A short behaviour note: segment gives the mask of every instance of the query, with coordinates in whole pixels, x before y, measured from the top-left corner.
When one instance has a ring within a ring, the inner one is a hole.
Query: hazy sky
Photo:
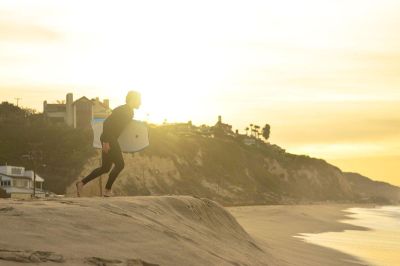
[[[272,127],[271,142],[279,145],[291,152],[323,158],[347,171],[356,171],[376,179],[385,180],[400,185],[400,175],[397,166],[400,160],[400,0],[390,0],[240,1],[2,1],[0,7],[0,100],[15,102],[15,97],[21,97],[20,105],[42,111],[42,100],[53,102],[64,99],[67,92],[73,92],[75,99],[83,96],[109,98],[113,108],[122,103],[127,90],[134,89],[142,91],[143,105],[137,116],[143,120],[147,113],[150,121],[160,122],[165,118],[169,121],[191,121],[195,124],[214,123],[218,115],[241,131],[250,123],[262,125],[269,123]]]

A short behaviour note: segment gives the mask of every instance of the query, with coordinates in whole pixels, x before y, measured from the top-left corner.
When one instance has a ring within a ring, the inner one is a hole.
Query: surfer
[[[77,196],[80,197],[82,189],[85,184],[101,175],[109,172],[113,163],[114,163],[114,167],[110,173],[106,186],[104,196],[108,197],[112,196],[111,187],[119,173],[121,172],[124,167],[124,162],[120,146],[118,142],[118,138],[124,129],[132,119],[134,114],[133,109],[138,109],[141,104],[141,96],[139,92],[133,91],[129,91],[126,97],[126,104],[120,106],[114,109],[111,115],[107,117],[103,124],[103,132],[100,137],[102,145],[102,163],[100,167],[95,169],[86,177],[76,183],[77,192]]]

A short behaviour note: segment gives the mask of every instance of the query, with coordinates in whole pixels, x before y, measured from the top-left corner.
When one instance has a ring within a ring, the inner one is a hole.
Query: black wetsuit
[[[107,154],[102,151],[102,163],[101,167],[95,169],[81,181],[85,184],[92,180],[101,175],[109,172],[113,162],[115,165],[109,175],[108,181],[106,185],[106,189],[111,189],[113,183],[118,175],[124,167],[124,162],[121,150],[118,142],[118,138],[123,130],[132,119],[133,117],[133,110],[127,105],[123,105],[118,107],[113,110],[111,115],[103,122],[103,132],[100,138],[101,142],[108,142],[110,146],[110,149]]]

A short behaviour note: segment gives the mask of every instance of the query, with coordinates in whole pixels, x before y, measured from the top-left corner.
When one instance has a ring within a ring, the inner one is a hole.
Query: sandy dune
[[[66,198],[31,200],[0,199],[0,265],[18,265],[29,263],[48,265],[204,265],[278,265],[266,247],[262,249],[243,229],[228,211],[216,203],[206,199],[200,199],[187,196],[147,196],[149,197],[77,198]]]

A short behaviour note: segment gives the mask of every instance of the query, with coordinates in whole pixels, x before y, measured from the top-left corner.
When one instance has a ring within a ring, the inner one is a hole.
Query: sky
[[[288,152],[322,158],[346,171],[355,171],[372,178],[400,185],[400,174],[398,168],[400,154],[400,29],[400,0],[368,0],[218,1],[15,1],[1,0],[0,5],[0,101],[16,102],[16,98],[21,98],[18,105],[42,112],[43,101],[54,102],[65,99],[66,93],[73,92],[75,100],[81,96],[108,98],[112,108],[122,104],[127,90],[139,90],[142,94],[142,107],[136,112],[137,118],[159,123],[165,119],[169,122],[184,122],[192,120],[194,124],[214,124],[219,116],[241,132],[251,123],[261,125],[271,124],[271,142],[285,148]]]

